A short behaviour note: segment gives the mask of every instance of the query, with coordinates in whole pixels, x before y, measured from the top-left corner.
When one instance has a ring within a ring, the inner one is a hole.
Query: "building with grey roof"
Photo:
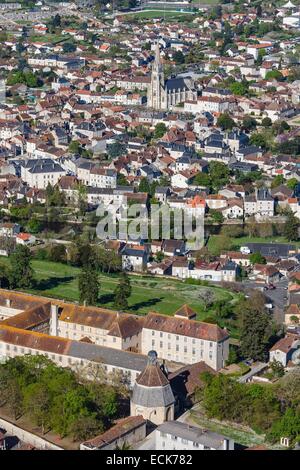
[[[141,374],[138,376],[134,385],[131,400],[131,415],[134,416],[142,415],[146,419],[157,425],[158,425],[166,421],[174,419],[174,406],[175,400],[165,369],[159,365],[157,358],[157,353],[151,350],[148,354],[148,361],[147,365]]]
[[[222,435],[208,430],[177,421],[168,421],[159,425],[155,431],[155,446],[156,450],[234,450],[234,442],[233,440]]]

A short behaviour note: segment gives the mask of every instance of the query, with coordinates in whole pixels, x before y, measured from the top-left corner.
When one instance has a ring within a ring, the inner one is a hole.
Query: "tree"
[[[121,274],[120,281],[116,288],[115,287],[114,296],[114,307],[118,310],[124,310],[128,309],[128,298],[130,297],[132,288],[131,287],[130,278],[125,272]]]
[[[113,158],[117,158],[126,153],[126,146],[123,144],[119,142],[115,142],[113,143],[108,145],[107,148],[107,152],[110,158],[115,159]]]
[[[31,218],[28,222],[26,226],[27,230],[31,233],[34,234],[39,233],[42,229],[43,225],[40,221],[35,218]]]
[[[52,245],[50,248],[49,259],[54,262],[65,262],[66,260],[66,247],[63,245],[59,244],[57,245]]]
[[[242,96],[246,95],[248,92],[248,83],[240,82],[233,82],[229,87],[229,88],[232,93],[232,94]]]
[[[272,442],[279,441],[281,437],[287,437],[293,439],[293,440],[299,438],[300,422],[300,414],[299,410],[295,412],[292,408],[287,408],[284,415],[278,420],[274,422],[270,431],[267,436],[268,440]]]
[[[266,118],[263,118],[261,123],[263,127],[271,127],[272,125],[272,120],[268,117],[264,117]]]
[[[211,180],[212,187],[217,190],[218,190],[229,182],[229,171],[228,166],[221,162],[216,161],[212,161],[209,165],[209,172]]]
[[[222,224],[224,221],[224,217],[222,213],[223,212],[217,211],[219,210],[210,209],[209,213],[214,223]]]
[[[49,413],[51,405],[51,401],[46,384],[40,383],[32,383],[26,387],[24,394],[24,408],[25,412],[29,414],[32,418],[35,423],[42,428],[42,432],[44,435],[46,426],[49,424]]]
[[[176,51],[173,55],[174,60],[177,66],[178,65],[183,64],[185,61],[185,57],[183,53],[181,52],[183,51]]]
[[[142,177],[139,184],[138,191],[141,192],[145,192],[149,194],[151,189],[150,186],[150,184],[147,178],[146,177]]]
[[[33,284],[33,270],[31,266],[31,259],[32,257],[28,246],[18,245],[15,252],[11,256],[11,261],[10,284],[12,288],[31,288]]]
[[[220,114],[220,115],[217,120],[217,126],[218,126],[223,130],[230,130],[236,125],[233,119],[231,118],[229,114],[225,113],[224,114]]]
[[[211,178],[209,174],[203,172],[199,172],[194,178],[193,180],[193,184],[196,185],[204,187],[208,187],[207,188],[211,186]]]
[[[299,237],[299,232],[300,222],[299,220],[294,214],[290,213],[287,217],[287,219],[284,225],[284,230],[283,232],[285,237],[290,241],[297,241]]]
[[[241,325],[241,335],[240,337],[241,351],[244,357],[256,360],[264,361],[267,359],[269,342],[272,332],[272,324],[270,316],[265,307],[265,297],[260,291],[254,291],[250,296],[250,297],[241,301],[236,308],[236,314],[239,316]]]
[[[257,124],[257,120],[250,116],[245,116],[243,119],[242,126],[246,131],[250,131],[256,128]]]
[[[249,257],[250,262],[252,265],[257,264],[266,264],[266,260],[265,257],[262,256],[261,253],[257,252],[256,253],[252,253]]]
[[[70,53],[76,51],[76,45],[70,42],[64,42],[63,45],[63,52],[66,53]]]
[[[72,140],[70,143],[68,148],[70,153],[75,154],[80,154],[80,148],[81,146],[79,142],[80,141]]]
[[[298,180],[296,178],[292,178],[288,180],[286,184],[287,187],[292,190],[296,190],[294,189],[296,188],[298,184]]]
[[[166,133],[167,129],[166,125],[163,123],[161,122],[156,124],[154,132],[154,138],[156,139],[160,139]]]
[[[270,367],[274,375],[274,376],[278,377],[282,377],[284,374],[284,367],[281,362],[278,361],[274,359],[270,362]]]
[[[271,70],[266,73],[265,80],[274,80],[272,79],[279,81],[283,81],[284,79],[284,78],[281,72],[277,70]]]
[[[267,138],[265,134],[259,133],[253,133],[250,138],[250,143],[253,145],[267,149],[269,148],[269,143]]]
[[[122,173],[118,173],[117,176],[117,185],[120,186],[128,186],[128,182],[126,178]]]
[[[277,187],[284,183],[285,179],[284,181],[284,176],[282,175],[276,175],[273,179],[271,185],[271,187],[272,189]]]
[[[96,305],[98,300],[99,291],[100,285],[97,271],[92,267],[85,265],[78,277],[79,299],[81,303],[85,303],[88,305]]]

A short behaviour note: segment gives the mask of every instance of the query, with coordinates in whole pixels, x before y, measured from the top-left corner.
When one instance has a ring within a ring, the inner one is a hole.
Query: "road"
[[[274,306],[283,311],[287,304],[287,294],[288,280],[284,277],[283,279],[275,283],[274,284],[276,288],[272,289],[265,290],[264,293],[268,299],[270,299]],[[243,284],[245,287],[250,289],[252,288],[261,289],[265,284],[254,282],[256,281],[244,281]]]

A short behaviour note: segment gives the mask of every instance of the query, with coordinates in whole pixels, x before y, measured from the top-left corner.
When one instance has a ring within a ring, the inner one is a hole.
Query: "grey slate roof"
[[[193,426],[177,421],[168,421],[156,427],[158,431],[185,439],[189,441],[195,442],[211,448],[217,449],[221,447],[226,437],[220,434]]]
[[[85,359],[110,365],[122,368],[129,369],[136,371],[142,371],[146,367],[147,361],[147,357],[143,355],[106,347],[78,341],[72,341],[68,353],[69,356]]]
[[[175,400],[170,384],[163,387],[146,387],[139,385],[136,382],[133,389],[132,399],[131,397],[132,402],[138,405],[148,407],[159,407],[168,406],[174,403]]]

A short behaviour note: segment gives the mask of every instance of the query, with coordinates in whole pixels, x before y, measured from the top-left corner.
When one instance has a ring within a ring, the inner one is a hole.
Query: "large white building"
[[[26,161],[21,167],[21,179],[25,182],[31,187],[41,189],[46,189],[49,183],[52,186],[56,185],[62,176],[65,176],[66,172],[59,164],[51,159],[34,159]]]
[[[157,353],[159,358],[186,364],[191,364],[202,361],[215,370],[219,370],[225,366],[225,362],[228,358],[229,348],[229,337],[228,332],[216,325],[197,321],[182,317],[179,314],[175,317],[167,316],[151,312],[146,316],[143,326],[141,342],[141,352],[145,354],[154,349]]]

